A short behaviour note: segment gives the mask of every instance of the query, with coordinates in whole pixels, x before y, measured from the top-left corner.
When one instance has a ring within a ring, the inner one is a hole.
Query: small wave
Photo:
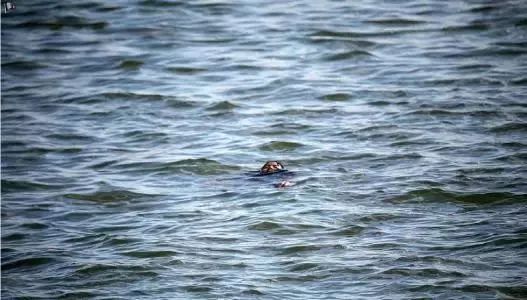
[[[143,94],[128,92],[105,92],[107,93],[102,93],[98,95],[106,99],[113,100],[140,100],[157,101],[164,100],[164,96],[159,94]]]
[[[101,6],[103,5],[99,5],[95,10],[99,12],[111,12],[123,9],[124,8],[123,6],[107,5]]]
[[[330,114],[335,114],[340,112],[338,109],[334,108],[325,108],[309,109],[304,108],[300,109],[291,109],[281,110],[273,113],[271,114],[280,115],[311,115]]]
[[[140,225],[128,225],[130,226],[124,225],[111,225],[109,226],[105,226],[97,227],[94,231],[94,232],[101,233],[113,233],[111,234],[118,233],[122,233],[134,231],[138,229],[144,227]]]
[[[133,142],[142,141],[159,140],[168,138],[168,134],[161,132],[155,132],[143,130],[133,130],[128,132],[124,133],[124,136],[128,138],[133,138]]]
[[[102,203],[113,202],[126,201],[148,197],[152,197],[156,195],[151,195],[133,192],[126,190],[114,190],[112,191],[99,191],[94,193],[88,194],[74,194],[76,193],[69,194],[65,194],[64,197],[77,200],[83,200],[97,202]]]
[[[510,81],[510,84],[514,85],[523,86],[527,86],[527,77],[521,77],[523,78],[513,79]]]
[[[382,100],[378,100],[376,101],[371,101],[367,103],[369,105],[376,106],[380,106],[397,105],[406,105],[410,103],[406,101],[390,101]]]
[[[103,169],[109,166],[111,166],[119,162],[119,160],[106,160],[108,161],[99,162],[88,166],[88,167],[96,170]]]
[[[204,293],[212,291],[212,288],[208,286],[202,285],[187,285],[189,286],[184,286],[182,287],[185,291],[193,293]]]
[[[137,258],[151,258],[166,257],[170,257],[175,256],[181,254],[179,253],[174,251],[166,250],[159,250],[155,251],[136,251],[122,252],[119,254],[126,256]]]
[[[46,138],[60,140],[71,142],[75,141],[76,142],[94,142],[95,140],[92,136],[82,135],[83,134],[69,133],[54,133],[46,135]]]
[[[527,161],[527,152],[521,151],[511,154],[507,154],[497,157],[496,160],[501,161],[514,161],[518,160],[523,161]]]
[[[396,125],[388,124],[386,125],[376,125],[366,126],[358,129],[354,131],[360,133],[371,132],[385,132],[398,129],[400,128]]]
[[[383,19],[378,19],[368,20],[365,22],[379,25],[394,26],[413,26],[426,23],[425,21],[415,20],[411,19],[397,18],[387,18]]]
[[[514,149],[515,150],[521,150],[527,148],[527,143],[518,142],[514,141],[516,142],[506,142],[501,144],[502,146]]]
[[[327,56],[324,60],[331,61],[336,61],[354,59],[355,59],[374,56],[370,52],[363,50],[353,50],[345,52],[344,52],[331,55]]]
[[[300,166],[307,165],[313,165],[321,163],[339,161],[353,161],[357,160],[368,159],[377,157],[377,155],[372,153],[355,153],[357,154],[345,155],[337,155],[339,154],[331,155],[319,155],[315,157],[310,157],[295,159],[288,159],[288,163],[292,165]]]
[[[171,7],[175,7],[180,6],[184,4],[184,2],[178,1],[172,1],[154,0],[146,0],[139,2],[139,5],[153,7],[158,7],[162,8]]]
[[[252,297],[257,296],[261,296],[266,294],[262,292],[255,288],[250,288],[252,289],[247,289],[242,291],[242,294],[252,296]]]
[[[416,152],[407,152],[409,153],[395,154],[383,156],[377,156],[371,159],[371,161],[379,161],[381,162],[403,160],[415,160],[422,159],[424,156]]]
[[[463,265],[468,267],[479,268],[485,267],[486,265],[482,263],[465,260],[458,258],[448,258],[432,255],[426,255],[422,256],[414,255],[406,255],[397,258],[394,262],[397,265],[405,264],[403,265],[413,264],[426,265],[439,264],[444,266],[448,266]]]
[[[100,295],[96,293],[88,291],[71,291],[69,292],[63,292],[56,298],[59,299],[92,299]]]
[[[490,64],[474,63],[470,63],[466,64],[460,65],[456,67],[459,70],[488,70],[493,68],[494,66]]]
[[[499,8],[499,6],[495,5],[483,5],[479,6],[473,7],[468,10],[469,12],[478,13],[488,13],[495,10]]]
[[[205,1],[201,2],[199,1],[197,2],[192,2],[191,8],[201,12],[205,12],[208,14],[215,16],[223,16],[228,14],[232,14],[236,6],[233,3],[225,1]]]
[[[476,116],[486,117],[493,116],[499,116],[501,112],[494,110],[455,110],[449,109],[435,108],[433,109],[418,109],[410,111],[400,115],[401,116],[418,116],[422,115],[429,116],[445,116],[443,117],[452,116],[467,116],[465,115]]]
[[[449,87],[472,86],[486,85],[491,86],[503,86],[505,85],[503,81],[479,76],[480,77],[466,77],[468,78],[463,77],[447,79],[438,79],[424,80],[423,83],[426,86],[434,87],[441,86]],[[459,54],[446,54],[449,56],[456,56]],[[458,55],[464,55],[463,53]]]
[[[273,230],[281,228],[283,228],[283,226],[275,222],[269,221],[263,221],[252,225],[248,226],[248,229],[253,230],[264,231]]]
[[[382,242],[376,242],[368,244],[366,244],[366,247],[373,250],[386,250],[386,251],[390,250],[394,250],[399,251],[401,248],[403,246],[397,243],[389,242],[384,242],[380,241]]]
[[[62,242],[74,245],[78,247],[86,248],[89,245],[98,245],[108,240],[109,236],[103,233],[98,233],[96,234],[87,234],[70,238],[65,238],[67,239],[62,240]]]
[[[395,147],[404,147],[411,146],[413,150],[415,146],[426,146],[433,145],[436,141],[430,139],[426,139],[419,137],[415,138],[404,138],[401,140],[389,143],[390,146]]]
[[[207,110],[214,111],[219,111],[232,110],[239,107],[239,106],[231,102],[227,101],[223,101],[214,104],[207,108]]]
[[[384,37],[405,34],[422,32],[426,32],[426,30],[405,29],[406,30],[389,30],[369,32],[358,32],[348,31],[344,32],[340,31],[322,30],[317,31],[309,35],[309,38],[314,39],[348,39],[352,40],[356,38],[363,38]]]
[[[116,237],[110,237],[112,238],[106,239],[104,240],[102,244],[104,246],[113,247],[127,245],[127,246],[134,245],[139,245],[143,240],[139,238]]]
[[[69,98],[62,100],[66,103],[73,103],[88,104],[103,103],[109,100],[132,101],[161,101],[165,103],[169,106],[173,108],[189,108],[196,107],[197,103],[190,101],[183,100],[173,96],[168,95],[154,94],[146,94],[127,92],[107,92],[98,94],[86,96]],[[109,114],[107,112],[103,112],[103,115]]]
[[[292,134],[296,134],[300,132],[304,133],[308,131],[313,126],[303,124],[293,123],[278,123],[270,126],[266,126],[262,129],[261,127],[257,128],[263,130],[256,130],[251,133],[255,135],[268,136],[275,136]]]
[[[146,275],[155,276],[159,275],[155,272],[151,271],[151,268],[146,266],[122,265],[100,264],[88,264],[80,267],[75,270],[74,275],[80,275],[84,276],[87,275],[94,276],[100,274],[106,273],[111,274],[129,274]]]
[[[35,70],[42,69],[47,67],[47,65],[33,61],[17,60],[16,61],[6,62],[1,65],[3,69],[12,70],[26,70],[24,71],[31,70]]]
[[[506,249],[510,250],[517,249],[524,249],[527,244],[527,238],[520,236],[520,237],[504,235],[493,234],[485,237],[479,236],[478,238],[472,237],[467,240],[464,236],[459,244],[451,245],[443,245],[430,247],[429,250],[436,251],[443,251],[447,250],[453,252],[467,252],[474,253],[477,251],[482,251],[486,253],[503,251],[501,250]]]
[[[15,140],[2,140],[2,145],[1,145],[4,151],[7,149],[15,148],[16,149],[23,149],[27,147],[28,147],[29,143],[23,141]]]
[[[199,175],[210,175],[223,174],[227,171],[232,171],[241,169],[238,166],[222,164],[214,160],[203,158],[197,159],[187,159],[178,161],[165,166],[174,171],[190,172]]]
[[[527,196],[510,193],[488,192],[490,193],[473,193],[471,194],[446,191],[438,188],[434,188],[430,189],[422,189],[409,192],[393,199],[394,202],[417,201],[429,201],[433,202],[440,201],[438,202],[449,201],[467,204],[481,205],[500,204],[505,204],[523,202],[527,201]]]
[[[10,234],[4,235],[2,236],[2,240],[3,242],[8,241],[13,241],[22,240],[29,236],[28,235],[20,233],[12,233]]]
[[[222,70],[227,71],[259,71],[264,69],[264,67],[259,66],[255,65],[245,64],[232,64],[222,68]]]
[[[381,272],[383,274],[392,275],[396,275],[412,277],[424,277],[428,278],[447,277],[451,278],[452,277],[466,277],[466,275],[460,272],[454,271],[444,271],[439,269],[433,268],[421,268],[423,269],[416,268],[412,268],[396,267],[394,268],[390,268]]]
[[[177,173],[203,175],[215,175],[240,169],[239,166],[222,164],[214,160],[203,158],[197,159],[186,159],[173,162],[147,162],[125,163],[115,165],[114,168],[122,169],[132,171],[139,171],[143,173],[153,172],[156,173]]]
[[[169,107],[174,108],[181,109],[186,108],[190,108],[197,107],[198,105],[196,102],[178,99],[177,99],[170,97],[165,97],[164,101]]]
[[[276,123],[271,125],[270,127],[273,128],[285,129],[302,130],[308,129],[312,127],[311,125],[303,124],[299,123],[287,122],[279,122],[281,123]]]
[[[527,288],[524,284],[520,284],[518,285],[502,286],[498,286],[494,287],[498,292],[498,293],[497,297],[504,298],[504,299],[508,298],[515,299],[524,299],[527,294]]]
[[[262,231],[268,231],[273,234],[280,235],[291,235],[314,230],[324,230],[328,228],[322,226],[310,224],[296,223],[281,223],[274,221],[261,221],[256,223],[252,224],[247,227],[249,230]]]
[[[293,131],[287,130],[283,130],[275,129],[273,130],[262,130],[253,132],[254,135],[263,136],[275,136],[286,135],[294,133]]]
[[[118,67],[121,69],[130,70],[138,70],[144,63],[143,61],[137,60],[125,60],[121,62]]]
[[[30,192],[43,191],[55,189],[64,187],[59,185],[54,185],[39,183],[28,181],[13,180],[1,179],[1,193],[26,192]]]
[[[304,252],[308,252],[317,251],[323,248],[321,247],[323,246],[313,245],[294,245],[296,246],[292,246],[286,247],[281,250],[280,251],[280,255],[291,255],[298,254]]]
[[[455,32],[476,31],[485,31],[489,29],[489,25],[482,23],[473,23],[475,24],[462,25],[454,26],[450,26],[442,28],[441,31],[448,32]]]
[[[6,112],[5,116],[3,111],[2,114],[2,121],[5,122],[22,124],[30,124],[38,120],[33,116],[29,115],[25,113],[16,112],[12,114],[7,114]]]
[[[346,101],[350,99],[351,99],[352,95],[348,93],[333,93],[331,94],[327,94],[320,97],[319,98],[320,100],[331,101]]]
[[[301,282],[299,283],[306,282],[317,282],[322,280],[330,276],[330,274],[307,274],[309,275],[293,276],[279,276],[275,278],[271,279],[274,281],[283,282]]]
[[[524,18],[520,20],[515,23],[515,26],[527,26],[527,18]]]
[[[314,36],[309,36],[308,41],[314,44],[324,44],[328,43],[332,44],[336,42],[344,43],[348,46],[352,46],[358,49],[372,49],[382,44],[378,42],[371,41],[364,38],[347,37],[335,36],[320,36],[312,35]]]
[[[288,122],[284,123],[277,123],[269,126],[265,126],[265,130],[260,130],[252,132],[254,135],[271,136],[294,134],[300,131],[304,132],[312,127],[312,126],[304,124],[296,123],[290,123]]]
[[[260,145],[259,148],[260,149],[264,151],[293,151],[304,146],[303,144],[295,142],[283,141],[271,141],[271,142]]]
[[[41,223],[35,222],[31,222],[29,223],[25,223],[21,224],[21,226],[27,228],[35,230],[40,230],[44,229],[49,228],[49,225],[48,225]]]
[[[491,128],[490,131],[496,133],[502,133],[521,132],[527,132],[527,123],[513,122],[509,122]]]
[[[191,67],[169,67],[165,69],[170,72],[182,75],[193,75],[199,73],[205,72],[208,69],[203,68]]]
[[[308,270],[312,271],[312,270],[320,267],[320,265],[316,263],[302,262],[304,263],[299,263],[292,266],[288,269],[291,272],[301,272],[308,271]]]
[[[17,26],[22,28],[35,29],[40,29],[40,28],[52,30],[60,30],[64,28],[83,29],[101,30],[107,27],[108,23],[104,21],[93,21],[75,16],[67,16],[59,18],[50,20],[34,21],[29,21],[18,24]]]
[[[67,154],[75,154],[79,153],[83,151],[83,147],[51,147],[53,148],[47,147],[33,147],[19,151],[9,151],[7,152],[14,153],[22,153],[43,154],[54,153]]]
[[[499,41],[501,42],[496,42],[492,44],[495,45],[499,47],[506,47],[523,48],[527,47],[527,41]]]
[[[53,6],[53,8],[58,10],[75,9],[75,10],[82,9],[94,9],[100,7],[100,4],[98,3],[86,1],[87,2],[75,3],[61,3]]]
[[[236,42],[238,40],[235,38],[230,38],[224,37],[226,38],[221,38],[217,37],[217,38],[206,39],[202,38],[196,38],[187,40],[187,41],[192,43],[207,44],[228,44]]]
[[[32,257],[28,258],[22,258],[14,261],[6,262],[2,264],[2,270],[5,271],[15,269],[26,268],[30,268],[37,267],[51,263],[56,262],[56,260],[52,258],[48,257]]]
[[[514,57],[523,55],[527,53],[527,50],[519,47],[499,47],[493,46],[480,49],[468,51],[456,52],[453,53],[449,52],[445,52],[441,57],[448,58],[468,58],[473,59],[477,57],[488,57],[505,56],[509,56]],[[484,83],[488,81],[489,83],[500,82],[500,81],[476,77],[476,78],[469,80],[464,80],[460,83],[464,85],[470,84],[474,84],[479,82]]]
[[[367,34],[352,32],[333,31],[329,30],[320,30],[308,35],[312,38],[320,39],[321,38],[344,38],[363,37],[368,36]]]
[[[354,225],[350,225],[343,228],[340,228],[331,232],[329,232],[330,234],[338,236],[353,237],[358,235],[363,232],[363,231],[365,228],[361,226]]]

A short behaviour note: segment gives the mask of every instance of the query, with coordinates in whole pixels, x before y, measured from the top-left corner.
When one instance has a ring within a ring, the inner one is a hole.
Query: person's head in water
[[[268,174],[284,170],[284,167],[280,162],[276,161],[268,161],[261,167],[260,172],[260,174]]]

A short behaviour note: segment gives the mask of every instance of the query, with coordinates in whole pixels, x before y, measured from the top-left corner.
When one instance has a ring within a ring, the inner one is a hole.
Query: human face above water
[[[268,161],[261,167],[260,172],[262,174],[267,174],[276,172],[284,169],[283,165],[280,162],[276,161]]]

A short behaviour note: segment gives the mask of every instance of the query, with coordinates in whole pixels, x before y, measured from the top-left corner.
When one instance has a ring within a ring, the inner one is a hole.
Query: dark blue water
[[[525,299],[527,295],[527,8],[525,1],[167,1],[89,1],[16,1],[17,9],[2,16],[1,44],[2,299]],[[257,180],[248,175],[270,159],[281,160],[295,175],[296,186],[277,190],[272,176]]]

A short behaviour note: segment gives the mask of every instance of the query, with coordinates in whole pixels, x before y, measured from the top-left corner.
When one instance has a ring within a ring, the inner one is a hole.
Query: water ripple
[[[406,1],[397,3],[373,1],[190,1],[168,0],[59,2],[38,0],[18,3],[16,9],[2,15],[1,202],[2,232],[2,298],[11,299],[189,299],[292,299],[353,298],[522,299],[525,294],[527,168],[526,41],[527,17],[521,1],[483,2]],[[290,172],[287,176],[253,176],[266,160],[280,160]],[[275,188],[284,179],[292,185],[286,188]]]

